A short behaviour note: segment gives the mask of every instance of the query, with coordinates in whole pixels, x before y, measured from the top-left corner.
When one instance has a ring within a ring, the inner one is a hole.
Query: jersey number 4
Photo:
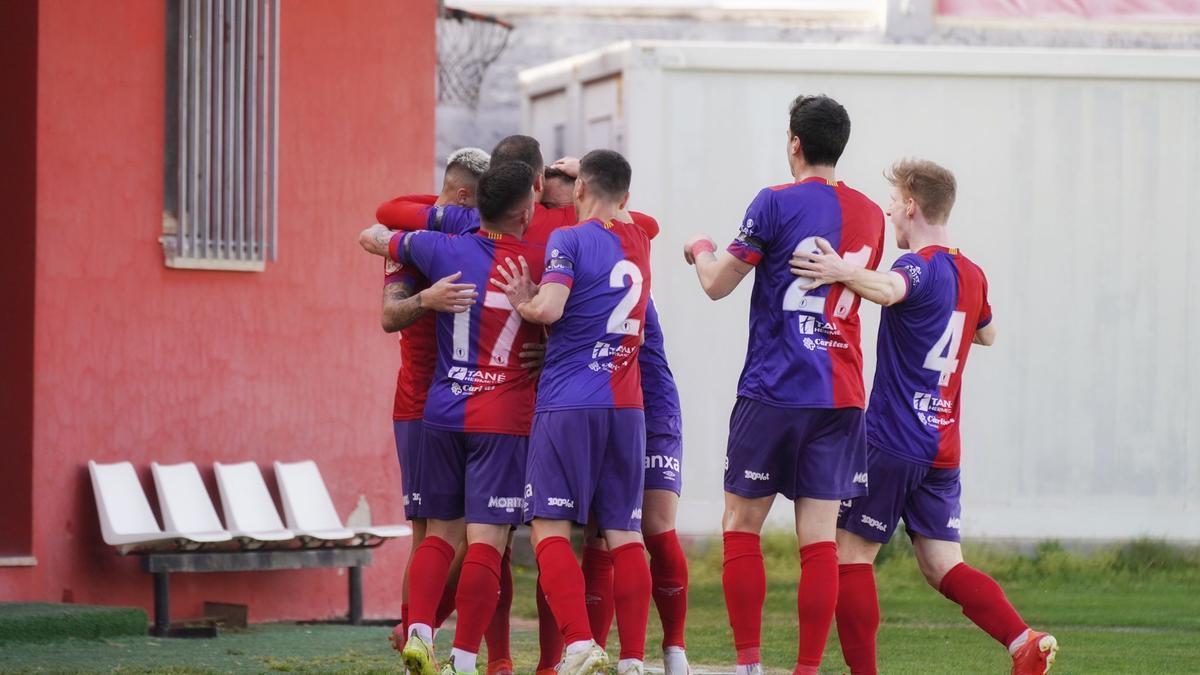
[[[953,311],[944,332],[926,355],[923,368],[939,372],[939,387],[948,385],[950,379],[957,370],[960,362],[957,356],[962,340],[966,313],[961,311]]]
[[[823,316],[825,312],[826,300],[825,296],[810,296],[809,293],[816,289],[806,290],[800,287],[810,284],[813,280],[807,277],[798,277],[787,287],[782,304],[783,311],[796,311]],[[848,317],[857,295],[843,286],[834,311],[834,317],[843,319]],[[843,259],[856,266],[864,267],[869,263],[873,249],[869,246],[864,246],[857,251],[842,254]],[[820,250],[817,246],[817,237],[808,237],[798,243],[792,254],[808,253],[821,254]]]
[[[510,354],[521,323],[521,318],[503,292],[487,291],[484,297],[484,308],[498,309],[508,313],[505,323],[497,337],[495,344],[491,348],[488,362],[489,366],[507,366]],[[470,362],[470,353],[471,311],[465,311],[455,315],[453,329],[453,359],[458,362]]]
[[[611,288],[625,288],[625,277],[628,276],[631,282],[625,295],[610,314],[607,325],[607,333],[612,334],[639,335],[641,327],[641,320],[628,318],[639,301],[643,284],[643,276],[636,264],[628,260],[621,260],[615,264],[610,273],[609,283]]]

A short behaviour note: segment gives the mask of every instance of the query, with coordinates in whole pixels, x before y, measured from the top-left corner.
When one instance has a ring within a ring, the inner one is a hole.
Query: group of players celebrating
[[[411,674],[477,673],[480,644],[488,641],[488,675],[514,672],[508,644],[513,530],[528,523],[538,565],[540,673],[585,674],[607,671],[606,642],[615,613],[620,645],[617,673],[642,673],[650,599],[654,599],[663,626],[666,675],[690,674],[684,643],[688,568],[674,528],[683,460],[679,401],[651,294],[650,243],[659,230],[655,219],[627,209],[632,168],[617,151],[599,150],[546,167],[536,139],[511,135],[490,153],[468,148],[450,155],[441,195],[397,197],[379,207],[376,224],[359,234],[363,249],[385,258],[383,328],[401,332],[401,362],[393,420],[408,517],[415,525],[415,548],[405,572],[403,617],[392,638]],[[817,673],[834,615],[844,658],[853,675],[875,673],[879,612],[872,561],[903,518],[924,577],[1012,655],[1014,673],[1047,673],[1055,658],[1056,639],[1026,626],[994,579],[964,563],[959,542],[959,393],[968,350],[995,341],[984,273],[949,242],[946,224],[956,194],[953,174],[930,161],[902,159],[886,175],[893,187],[888,212],[903,256],[881,273],[885,213],[834,175],[850,135],[846,109],[827,96],[800,96],[790,105],[786,152],[794,182],[763,189],[749,206],[737,237],[721,256],[709,236],[692,237],[683,252],[709,298],[721,299],[755,268],[748,350],[731,418],[725,468],[723,584],[739,675],[761,673],[761,621],[767,586],[759,533],[777,494],[794,501],[800,563],[797,674]],[[869,406],[864,391],[858,309],[861,297],[882,306],[876,373]],[[453,610],[458,612],[453,648],[439,672],[433,649],[433,632]],[[569,542],[573,523],[585,527],[582,562]]]

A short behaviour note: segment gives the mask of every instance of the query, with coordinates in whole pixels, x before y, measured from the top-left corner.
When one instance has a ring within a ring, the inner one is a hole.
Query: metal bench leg
[[[349,567],[349,623],[353,625],[358,625],[362,623],[363,614],[362,605],[362,568],[358,566]]]
[[[152,629],[153,634],[160,637],[165,637],[169,635],[170,629],[169,572],[154,572],[154,625]]]

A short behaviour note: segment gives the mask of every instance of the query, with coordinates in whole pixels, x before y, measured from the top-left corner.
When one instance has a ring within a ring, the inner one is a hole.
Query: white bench
[[[362,567],[371,563],[373,548],[390,539],[412,535],[407,525],[344,528],[314,461],[274,465],[290,528],[284,528],[258,467],[252,462],[214,465],[227,529],[222,526],[197,467],[190,462],[166,466],[153,461],[151,468],[166,529],[160,528],[131,462],[104,464],[88,461],[104,541],[122,554],[140,554],[143,570],[154,575],[155,621],[151,633],[162,636],[172,635],[169,606],[169,574],[173,572],[207,572],[340,567],[349,569],[349,621],[357,625],[362,619]]]

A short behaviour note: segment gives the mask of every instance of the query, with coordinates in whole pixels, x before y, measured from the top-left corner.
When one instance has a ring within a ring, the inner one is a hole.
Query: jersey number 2
[[[965,312],[959,311],[953,311],[944,332],[926,355],[923,367],[939,373],[939,386],[947,386],[953,374],[958,370],[959,362],[957,356],[962,340],[965,321]]]
[[[512,306],[504,292],[487,291],[484,297],[484,308],[500,309],[509,313],[506,321],[490,351],[489,366],[506,366],[521,323],[520,315]],[[453,330],[453,357],[456,362],[469,362],[471,311],[455,314]]]
[[[644,278],[639,268],[632,262],[628,260],[621,260],[615,264],[610,273],[609,283],[611,288],[625,288],[625,277],[628,276],[631,282],[625,295],[610,314],[607,325],[607,332],[611,334],[639,335],[641,326],[641,320],[628,318],[639,301]]]
[[[819,296],[808,297],[809,291],[800,287],[809,284],[814,280],[807,277],[798,277],[787,287],[782,304],[783,311],[798,311],[810,314],[824,315],[826,298]],[[843,286],[833,315],[837,318],[848,318],[856,294]],[[864,267],[869,263],[873,249],[869,246],[863,246],[860,250],[843,254],[843,259],[856,266]],[[806,237],[795,247],[793,254],[807,253],[820,254],[820,250],[817,246],[817,237]]]

